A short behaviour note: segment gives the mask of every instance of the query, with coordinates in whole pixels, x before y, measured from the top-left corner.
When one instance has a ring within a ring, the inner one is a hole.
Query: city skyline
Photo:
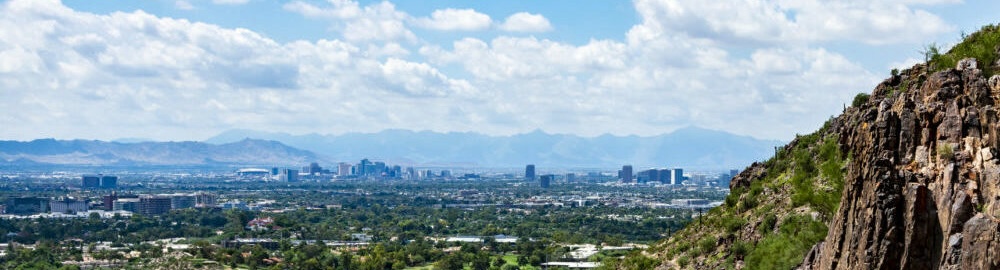
[[[495,135],[518,134],[537,130],[586,136],[663,134],[685,126],[697,126],[765,139],[785,139],[815,130],[820,122],[840,112],[856,93],[868,92],[894,68],[904,68],[924,60],[920,51],[932,43],[948,48],[959,36],[994,22],[990,10],[1000,10],[997,2],[944,0],[890,1],[721,2],[709,6],[700,1],[590,1],[583,3],[560,1],[527,3],[370,1],[289,2],[245,1],[12,1],[0,3],[0,23],[10,30],[0,34],[0,92],[3,96],[0,138],[18,140],[42,138],[87,139],[149,138],[155,140],[199,140],[235,127],[296,133],[338,134],[393,129],[474,132]]]

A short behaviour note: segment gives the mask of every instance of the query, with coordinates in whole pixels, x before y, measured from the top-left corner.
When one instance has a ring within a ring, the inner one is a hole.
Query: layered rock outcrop
[[[799,268],[806,269],[1000,269],[1000,150],[1000,122],[998,118],[1000,99],[1000,76],[987,77],[976,65],[976,60],[960,60],[956,68],[931,73],[921,64],[883,81],[863,105],[850,108],[836,120],[830,131],[839,134],[841,151],[851,155],[839,208],[828,224],[829,231],[824,241],[816,245]]]

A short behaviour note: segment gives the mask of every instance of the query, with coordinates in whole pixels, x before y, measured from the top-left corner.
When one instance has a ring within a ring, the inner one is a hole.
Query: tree
[[[456,253],[453,253],[446,256],[439,261],[434,264],[434,270],[459,270],[463,269],[464,265],[460,255]]]

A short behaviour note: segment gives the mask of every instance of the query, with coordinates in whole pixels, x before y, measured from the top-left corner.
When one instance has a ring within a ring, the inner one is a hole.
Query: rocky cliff
[[[732,192],[725,205],[713,210],[673,237],[650,249],[648,253],[661,258],[660,268],[851,269],[1000,269],[1000,127],[1000,75],[994,75],[1000,68],[1000,27],[988,26],[968,37],[944,55],[930,50],[927,63],[899,72],[879,84],[871,95],[859,95],[852,106],[812,135],[801,136],[767,162],[752,165],[732,182]],[[830,193],[838,199],[823,198]]]
[[[1000,268],[1000,162],[997,157],[1000,140],[1000,124],[997,105],[1000,100],[1000,76],[986,77],[974,57],[959,61],[956,68],[930,73],[927,66],[918,66],[885,81],[876,88],[870,100],[862,106],[850,110],[839,119],[844,123],[838,130],[841,148],[854,156],[848,167],[840,208],[829,224],[829,233],[807,258],[801,268],[822,269],[990,269]]]

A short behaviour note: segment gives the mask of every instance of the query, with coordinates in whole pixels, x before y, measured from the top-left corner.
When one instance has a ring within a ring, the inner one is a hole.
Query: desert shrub
[[[747,255],[745,260],[747,269],[791,269],[799,264],[809,250],[826,236],[827,228],[824,223],[805,215],[791,215],[782,222],[777,234],[771,234],[762,239],[754,249]]]
[[[983,27],[979,31],[969,35],[964,35],[962,41],[954,46],[946,53],[942,54],[939,47],[934,44],[928,45],[925,51],[925,56],[934,71],[938,71],[950,68],[954,68],[959,60],[966,58],[976,58],[979,68],[982,69],[987,77],[997,72],[992,65],[998,60],[997,49],[1000,44],[1000,28],[996,25],[988,25]]]
[[[852,102],[852,107],[856,108],[861,106],[865,104],[869,100],[870,96],[869,94],[865,93],[858,93],[854,98]]]

